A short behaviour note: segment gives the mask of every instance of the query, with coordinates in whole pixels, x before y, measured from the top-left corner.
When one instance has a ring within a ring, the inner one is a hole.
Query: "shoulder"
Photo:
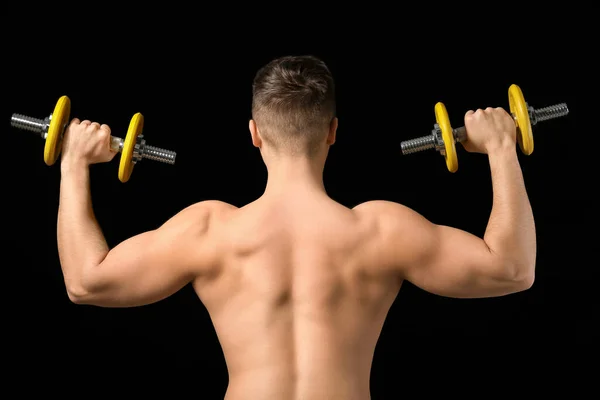
[[[383,222],[402,217],[408,217],[412,215],[418,215],[417,213],[408,207],[396,202],[381,200],[375,200],[362,203],[356,206],[352,209],[359,218],[376,221]]]
[[[373,237],[383,238],[385,240],[393,240],[397,242],[400,238],[406,239],[410,239],[429,231],[433,224],[419,213],[409,207],[396,202],[380,200],[376,200],[363,203],[353,208],[358,218],[375,230]]]
[[[357,214],[357,218],[362,222],[362,226],[367,228],[362,247],[367,261],[363,265],[369,265],[368,269],[371,273],[399,277],[404,275],[404,269],[409,265],[418,264],[419,260],[431,250],[431,245],[434,241],[433,230],[434,225],[414,210],[404,205],[395,202],[378,200],[362,203],[353,209]]]
[[[237,207],[225,202],[217,200],[206,200],[189,205],[176,214],[176,217],[182,217],[184,218],[197,217],[224,216],[229,214],[238,209]]]
[[[216,222],[225,220],[238,208],[228,203],[216,200],[208,200],[189,205],[177,213],[164,224],[160,229],[180,232],[184,231],[189,232],[206,233],[211,226]]]
[[[239,208],[237,207],[225,202],[217,200],[207,200],[205,201],[197,202],[181,210],[179,214],[188,216],[197,215],[227,215]]]

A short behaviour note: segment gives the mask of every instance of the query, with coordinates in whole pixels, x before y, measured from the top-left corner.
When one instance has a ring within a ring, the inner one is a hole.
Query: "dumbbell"
[[[119,180],[124,183],[128,181],[132,173],[135,164],[145,158],[173,165],[176,157],[175,152],[147,145],[142,135],[144,120],[142,113],[136,113],[131,119],[125,139],[111,136],[110,145],[112,150],[121,153],[118,175]],[[44,119],[38,119],[14,113],[11,118],[11,126],[39,134],[45,139],[44,154],[44,161],[49,167],[55,163],[61,151],[64,132],[70,120],[71,102],[68,96],[62,96],[58,100],[52,113]]]
[[[434,149],[444,156],[448,170],[453,173],[458,170],[458,162],[455,144],[466,140],[467,134],[464,126],[455,129],[451,127],[446,107],[439,101],[434,108],[436,120],[431,135],[421,137],[401,142],[401,149],[403,154],[410,154],[429,149]],[[509,88],[508,92],[510,112],[515,122],[517,129],[517,139],[520,149],[525,155],[529,155],[533,152],[534,146],[532,126],[539,122],[566,116],[569,112],[566,102],[542,108],[536,110],[526,103],[522,91],[518,85],[512,84]]]

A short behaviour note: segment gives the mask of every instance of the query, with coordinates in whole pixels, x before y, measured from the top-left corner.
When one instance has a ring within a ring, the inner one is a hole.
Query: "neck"
[[[324,165],[316,161],[301,157],[297,158],[286,157],[282,157],[267,163],[268,177],[267,183],[265,191],[265,195],[277,195],[286,194],[297,195],[303,192],[325,192],[323,180],[323,173]]]

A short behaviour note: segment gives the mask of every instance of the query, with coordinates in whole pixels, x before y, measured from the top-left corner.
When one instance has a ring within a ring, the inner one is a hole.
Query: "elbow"
[[[66,286],[66,290],[69,301],[75,304],[79,305],[90,304],[90,293],[83,285],[79,284],[68,283]]]
[[[70,279],[65,279],[65,287],[68,298],[72,303],[80,305],[94,305],[94,301],[97,300],[101,288],[98,281],[98,276],[95,272],[97,270],[93,267],[82,268],[81,272],[78,276],[74,277],[69,276]]]
[[[84,302],[85,297],[80,291],[67,288],[67,295],[70,302],[80,305],[81,304],[85,304],[85,300]]]
[[[535,279],[535,261],[531,262],[515,262],[509,263],[509,267],[506,269],[509,273],[508,280],[510,281],[513,288],[514,292],[520,292],[525,291],[529,289],[533,286]]]
[[[531,271],[522,276],[515,280],[516,290],[517,292],[525,291],[529,289],[533,286],[535,279],[535,275],[533,271]]]

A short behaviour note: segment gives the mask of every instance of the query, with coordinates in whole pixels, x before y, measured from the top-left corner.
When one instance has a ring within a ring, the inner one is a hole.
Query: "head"
[[[259,69],[254,79],[252,89],[252,118],[250,122],[250,128],[253,144],[260,149],[264,160],[276,158],[300,158],[324,162],[329,148],[335,141],[337,125],[334,84],[333,78],[325,62],[313,56],[288,56],[275,59]]]

